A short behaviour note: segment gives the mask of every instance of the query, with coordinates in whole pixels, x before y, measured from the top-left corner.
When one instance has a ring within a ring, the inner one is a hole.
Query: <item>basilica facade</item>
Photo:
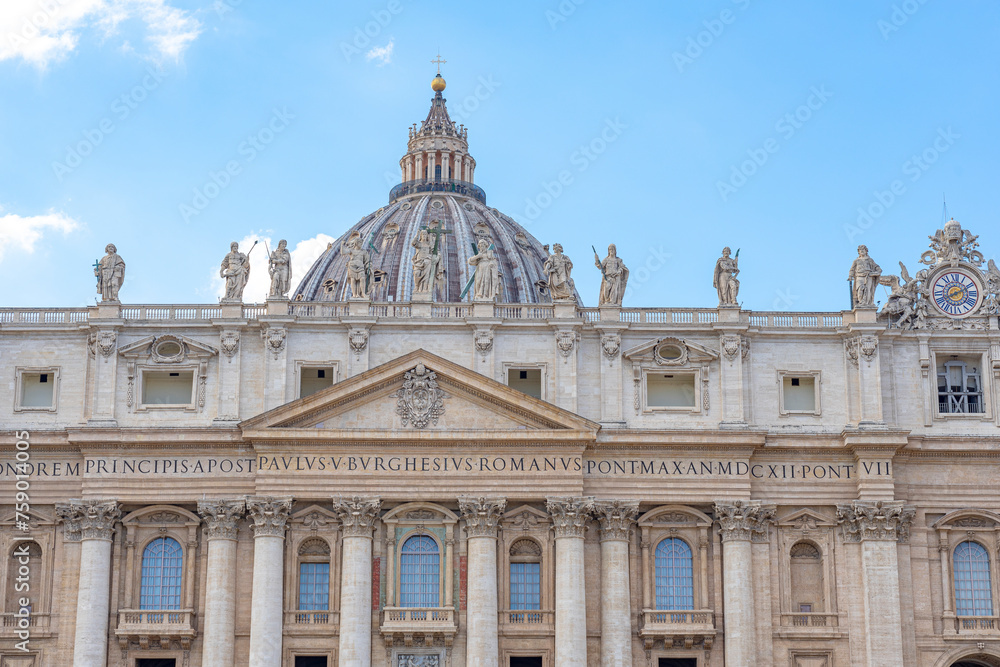
[[[272,294],[262,306],[242,303],[248,260],[235,244],[220,265],[227,296],[214,305],[129,304],[126,249],[110,245],[95,269],[100,301],[90,308],[0,308],[0,371],[8,399],[0,407],[0,549],[3,553],[0,667],[632,667],[1000,667],[1000,270],[979,251],[979,238],[953,219],[934,233],[922,257],[845,257],[854,307],[838,312],[759,312],[740,309],[739,253],[705,258],[720,301],[709,308],[635,308],[621,304],[630,272],[613,247],[594,261],[604,277],[596,306],[585,307],[573,281],[573,263],[558,244],[543,245],[515,221],[489,205],[476,177],[466,129],[450,120],[439,75],[427,119],[411,128],[398,184],[385,205],[353,226],[298,281],[283,244],[271,253]]]

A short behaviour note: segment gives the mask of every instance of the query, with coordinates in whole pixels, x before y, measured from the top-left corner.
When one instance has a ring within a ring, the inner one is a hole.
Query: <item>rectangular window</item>
[[[983,358],[973,356],[967,357],[950,354],[942,363],[939,358],[937,373],[938,397],[938,414],[981,414],[985,412],[980,365]]]
[[[192,403],[194,371],[143,371],[142,376],[142,404],[147,405],[188,405]]]
[[[696,378],[694,374],[687,373],[683,374],[673,373],[648,373],[646,377],[646,387],[647,407],[652,408],[697,408]]]
[[[811,376],[805,377],[787,376],[783,376],[783,406],[785,412],[816,412],[816,378]]]
[[[517,369],[519,368],[508,368],[507,373],[507,383],[509,387],[516,389],[532,397],[542,399],[542,370],[539,368]]]
[[[323,367],[307,367],[303,366],[300,370],[300,398],[308,396],[332,386],[334,382],[334,368],[329,366]]]
[[[813,605],[810,603],[799,603],[799,613],[812,613],[813,609]]]
[[[299,611],[329,610],[329,563],[319,562],[300,563],[299,574]]]
[[[540,563],[510,563],[510,602],[512,610],[540,610]]]
[[[18,410],[51,410],[55,408],[56,386],[58,376],[54,369],[47,370],[25,370],[19,371],[19,378],[20,386],[18,398]]]

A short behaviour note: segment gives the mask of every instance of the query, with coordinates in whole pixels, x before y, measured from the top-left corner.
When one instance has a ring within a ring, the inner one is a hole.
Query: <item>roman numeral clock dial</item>
[[[939,310],[950,317],[962,317],[972,314],[980,305],[982,293],[979,283],[973,276],[963,270],[953,269],[942,273],[933,280],[931,291],[932,299]]]

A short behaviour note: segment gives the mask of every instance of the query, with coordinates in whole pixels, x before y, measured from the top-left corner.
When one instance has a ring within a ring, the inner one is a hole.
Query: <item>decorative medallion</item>
[[[492,330],[485,329],[481,329],[475,331],[475,347],[484,356],[489,353],[493,346],[494,335]]]
[[[111,356],[115,349],[117,337],[117,333],[112,330],[102,330],[97,332],[94,341],[96,349],[106,358]]]
[[[405,373],[402,387],[396,392],[397,402],[396,412],[400,415],[403,427],[410,423],[415,428],[424,428],[431,424],[436,425],[438,419],[444,412],[443,399],[448,396],[438,385],[435,373],[427,368],[421,363],[412,370]]]
[[[282,328],[269,327],[262,330],[261,335],[265,342],[265,348],[272,353],[276,360],[285,347],[286,330]]]
[[[352,350],[359,355],[364,351],[368,343],[369,333],[366,329],[353,329],[349,334],[349,340]]]
[[[601,340],[603,352],[609,359],[613,359],[617,357],[620,350],[621,336],[618,334],[603,334]]]
[[[685,364],[688,359],[688,348],[685,342],[681,339],[671,337],[660,340],[654,349],[653,354],[654,361],[659,365],[678,366]]]
[[[240,335],[238,331],[230,330],[224,330],[220,336],[220,345],[223,353],[230,359],[237,353],[239,346]]]
[[[405,203],[401,204],[400,209],[402,211],[406,211],[413,207],[412,206],[410,202],[403,202]]]
[[[740,351],[741,345],[741,336],[737,335],[726,335],[722,337],[722,349],[728,359],[733,360]]]
[[[399,227],[398,223],[390,222],[384,228],[382,232],[382,249],[393,246],[399,233]]]
[[[556,335],[556,341],[557,347],[562,355],[565,357],[569,357],[572,353],[574,349],[576,340],[576,332],[558,332]]]

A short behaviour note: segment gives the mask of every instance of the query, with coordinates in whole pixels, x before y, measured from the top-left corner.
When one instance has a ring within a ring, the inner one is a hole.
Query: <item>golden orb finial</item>
[[[431,86],[433,91],[438,92],[442,92],[446,87],[446,83],[439,73],[432,81]]]

